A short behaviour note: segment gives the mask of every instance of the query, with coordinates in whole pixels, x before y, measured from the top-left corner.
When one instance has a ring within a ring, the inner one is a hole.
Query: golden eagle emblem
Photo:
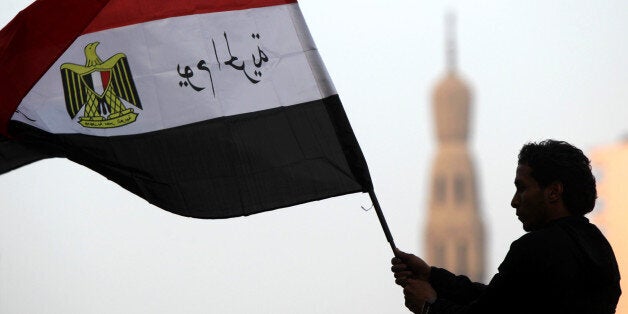
[[[142,110],[141,103],[131,73],[126,54],[119,53],[103,62],[95,51],[100,42],[95,42],[87,45],[84,50],[86,59],[85,66],[69,63],[62,64],[61,71],[67,111],[73,120],[84,106],[83,116],[79,118],[79,124],[88,128],[113,128],[123,126],[135,122],[138,115],[132,108],[126,108],[121,99]]]

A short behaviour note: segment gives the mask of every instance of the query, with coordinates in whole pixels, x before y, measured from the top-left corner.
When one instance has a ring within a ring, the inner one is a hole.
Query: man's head
[[[510,205],[517,209],[517,214],[524,225],[524,229],[528,231],[537,229],[553,219],[568,215],[584,215],[593,210],[597,196],[595,179],[591,171],[590,161],[581,150],[565,142],[552,140],[548,140],[538,143],[529,143],[523,146],[519,154],[517,173],[515,183],[517,190]]]

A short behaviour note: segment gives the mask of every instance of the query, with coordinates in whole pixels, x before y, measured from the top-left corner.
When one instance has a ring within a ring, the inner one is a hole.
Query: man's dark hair
[[[548,140],[537,143],[532,142],[524,145],[521,150],[518,157],[518,164],[529,166],[532,170],[531,175],[538,183],[542,189],[554,182],[561,182],[563,186],[563,190],[562,199],[567,210],[575,215],[584,215],[592,211],[595,205],[595,201],[597,197],[596,182],[591,170],[590,160],[586,157],[580,149],[564,141]]]

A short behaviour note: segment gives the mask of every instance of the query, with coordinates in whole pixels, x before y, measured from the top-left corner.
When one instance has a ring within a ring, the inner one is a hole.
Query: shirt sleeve
[[[442,268],[432,267],[430,277],[430,283],[437,293],[439,297],[450,300],[459,304],[464,305],[468,304],[482,295],[486,289],[486,285],[471,281],[467,276],[457,276]]]
[[[529,251],[530,247],[523,241],[518,241],[514,241],[506,257],[500,266],[498,272],[487,285],[471,282],[467,277],[455,275],[443,269],[433,268],[430,277],[430,282],[437,293],[437,299],[430,309],[430,314],[442,314],[508,313],[534,313],[534,298],[531,298],[529,289],[533,286],[538,279],[533,271],[538,268]]]

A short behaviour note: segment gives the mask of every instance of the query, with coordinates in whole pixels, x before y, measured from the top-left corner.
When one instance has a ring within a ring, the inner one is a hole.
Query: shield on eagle
[[[102,70],[100,71],[96,71],[91,73],[92,87],[94,91],[98,96],[103,97],[106,90],[109,84],[111,75],[111,71],[107,70]]]

